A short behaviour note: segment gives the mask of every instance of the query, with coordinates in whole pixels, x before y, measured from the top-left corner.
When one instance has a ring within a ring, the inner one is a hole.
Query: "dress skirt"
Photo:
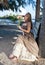
[[[12,54],[16,56],[17,56],[18,59],[24,60],[33,61],[37,60],[39,49],[37,44],[32,35],[30,33],[30,36],[27,36],[21,35],[18,37],[14,46]]]

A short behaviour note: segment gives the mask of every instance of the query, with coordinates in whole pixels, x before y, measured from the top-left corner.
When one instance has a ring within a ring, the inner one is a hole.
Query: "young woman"
[[[11,60],[16,61],[20,59],[21,60],[33,61],[37,60],[38,56],[39,49],[37,44],[35,40],[34,39],[33,34],[31,32],[32,26],[31,15],[32,14],[28,13],[24,16],[24,20],[25,20],[23,24],[22,22],[22,26],[18,26],[18,28],[24,32],[24,35],[21,35],[17,38],[16,43],[14,46],[13,51],[11,55],[9,57]]]

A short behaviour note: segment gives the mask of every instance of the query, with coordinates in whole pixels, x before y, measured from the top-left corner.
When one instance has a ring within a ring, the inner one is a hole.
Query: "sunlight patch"
[[[0,37],[1,40],[3,37]]]
[[[13,39],[17,39],[17,37],[13,37]]]

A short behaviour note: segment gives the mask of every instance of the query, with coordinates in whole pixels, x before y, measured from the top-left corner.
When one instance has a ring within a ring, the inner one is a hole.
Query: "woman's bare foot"
[[[12,53],[9,57],[9,59],[13,59],[14,55]]]
[[[18,61],[17,57],[12,54],[9,56],[9,59],[11,59],[11,61],[15,63],[16,62]]]

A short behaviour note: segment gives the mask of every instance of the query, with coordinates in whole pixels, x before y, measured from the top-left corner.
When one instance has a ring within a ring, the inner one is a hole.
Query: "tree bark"
[[[45,0],[43,0],[43,18],[42,19],[40,32],[39,37],[39,44],[40,52],[42,57],[45,57]]]
[[[36,18],[35,22],[36,21],[40,18],[40,0],[36,0],[36,13],[35,20]]]

